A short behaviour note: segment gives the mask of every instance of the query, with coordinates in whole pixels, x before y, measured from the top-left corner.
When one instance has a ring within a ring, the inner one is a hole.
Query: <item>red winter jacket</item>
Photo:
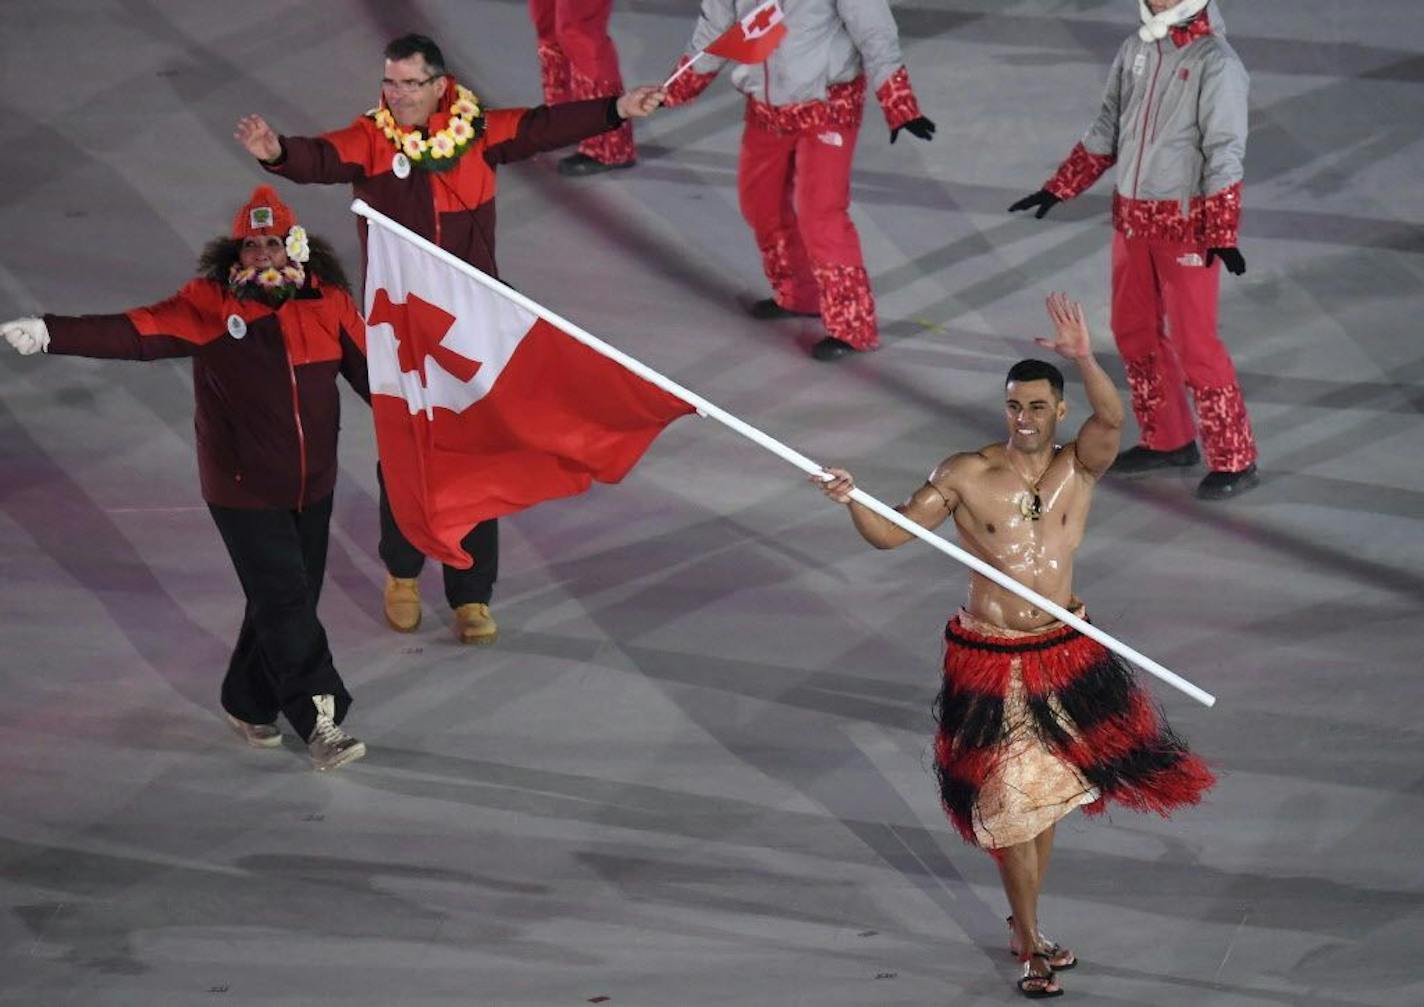
[[[74,317],[45,315],[50,335],[48,354],[135,360],[193,357],[196,443],[203,499],[223,507],[297,509],[330,495],[335,484],[340,404],[337,372],[369,403],[363,323],[347,291],[308,274],[308,285],[276,310],[252,300],[238,300],[216,279],[195,278],[168,300],[121,314]]]
[[[349,126],[314,138],[282,136],[282,155],[275,163],[263,163],[268,170],[299,183],[351,183],[353,195],[387,216],[490,275],[495,275],[495,203],[497,166],[571,144],[622,124],[612,97],[524,109],[495,109],[484,112],[484,129],[451,169],[434,172],[415,166],[403,180],[392,172],[396,147],[366,114]],[[456,89],[454,78],[449,78],[446,97],[428,125],[431,132],[446,128]],[[364,278],[366,219],[357,218],[363,253]]]

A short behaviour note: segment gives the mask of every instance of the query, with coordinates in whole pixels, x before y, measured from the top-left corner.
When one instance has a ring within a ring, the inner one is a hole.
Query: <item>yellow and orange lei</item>
[[[448,125],[427,138],[421,129],[407,130],[397,123],[389,109],[383,106],[368,113],[397,151],[404,154],[412,164],[433,171],[447,170],[454,165],[483,130],[483,114],[477,98],[472,91],[457,83],[455,87],[455,99],[450,106]]]

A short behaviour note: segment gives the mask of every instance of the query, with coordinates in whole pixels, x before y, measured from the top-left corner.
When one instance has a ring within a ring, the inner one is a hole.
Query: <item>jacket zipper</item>
[[[298,439],[299,459],[299,487],[296,510],[303,510],[305,499],[305,487],[307,475],[307,463],[304,430],[300,414],[300,402],[295,367],[285,341],[285,334],[283,334],[283,343],[288,367],[291,386],[293,415]]]
[[[1161,44],[1160,40],[1155,43],[1157,57],[1148,91],[1145,100],[1140,134],[1138,155],[1133,178],[1132,199],[1138,198],[1138,191],[1142,162],[1145,156],[1145,150],[1149,139],[1148,132],[1149,120],[1156,81],[1162,64],[1161,51]]]
[[[437,246],[442,247],[442,231],[441,216],[436,195],[435,180],[433,176],[428,176],[429,188],[434,219],[434,242]]]
[[[1158,135],[1160,123],[1162,105],[1159,103],[1153,111],[1151,119],[1151,126],[1150,137],[1151,143],[1155,146]],[[1164,89],[1164,101],[1166,96],[1166,92],[1171,89],[1171,78],[1169,77],[1168,83]]]

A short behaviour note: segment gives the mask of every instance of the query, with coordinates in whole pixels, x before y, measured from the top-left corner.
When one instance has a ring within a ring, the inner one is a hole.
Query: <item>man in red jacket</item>
[[[307,743],[316,770],[331,770],[365,755],[365,745],[339,728],[352,701],[335,667],[316,609],[324,573],[337,460],[339,414],[338,373],[369,402],[362,322],[337,259],[325,242],[308,236],[270,187],[261,185],[235,217],[231,236],[212,240],[200,258],[199,275],[168,300],[120,314],[19,319],[0,326],[0,335],[18,352],[135,360],[193,358],[196,440],[202,493],[232,560],[247,600],[244,618],[220,695],[227,721],[252,747],[269,748],[282,744],[276,719],[280,712]]]
[[[354,196],[484,272],[495,276],[495,168],[620,127],[629,118],[649,115],[665,97],[660,89],[646,85],[623,95],[527,109],[483,109],[476,96],[448,73],[440,48],[428,37],[412,34],[395,39],[386,47],[381,105],[343,128],[314,137],[280,136],[257,114],[240,119],[234,136],[268,170],[299,183],[350,184]],[[471,569],[443,568],[446,599],[456,615],[455,634],[464,643],[493,643],[498,629],[489,610],[498,564],[498,525],[494,519],[478,523],[460,544],[475,560]],[[388,623],[399,632],[413,632],[422,618],[417,579],[425,559],[397,527],[382,484],[380,553],[388,570],[383,603]],[[364,258],[365,218],[357,218]]]

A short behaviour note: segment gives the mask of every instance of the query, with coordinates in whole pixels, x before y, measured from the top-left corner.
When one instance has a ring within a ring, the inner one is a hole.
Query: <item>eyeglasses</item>
[[[265,249],[271,251],[285,247],[285,243],[281,238],[274,236],[268,236],[264,238],[252,237],[244,239],[241,247],[245,250]]]
[[[434,74],[422,80],[409,79],[399,80],[394,80],[387,78],[383,78],[381,84],[383,90],[409,94],[415,92],[424,86],[444,76],[444,74]]]

